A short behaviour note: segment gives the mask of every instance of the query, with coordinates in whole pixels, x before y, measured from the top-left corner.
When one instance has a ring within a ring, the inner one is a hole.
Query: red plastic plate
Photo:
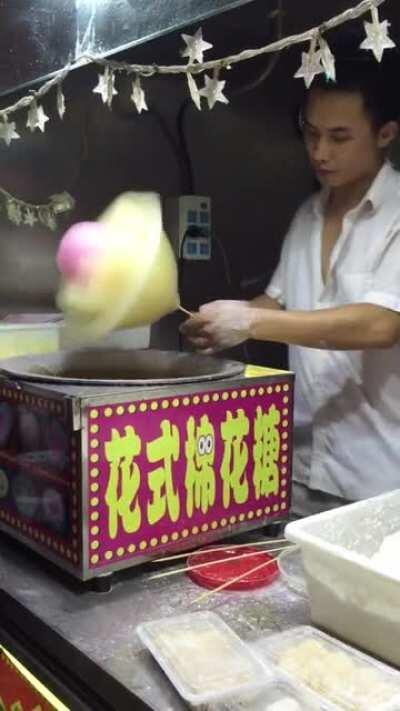
[[[227,586],[224,590],[244,590],[255,589],[272,583],[279,576],[279,569],[276,561],[255,570],[259,566],[275,559],[267,553],[251,546],[236,547],[233,545],[230,549],[216,546],[210,546],[190,555],[187,560],[187,575],[195,582],[201,586],[209,589],[213,589],[246,573],[244,577]],[[205,563],[203,567],[192,570],[188,568]],[[249,557],[248,553],[255,553]],[[239,559],[238,556],[246,556]]]

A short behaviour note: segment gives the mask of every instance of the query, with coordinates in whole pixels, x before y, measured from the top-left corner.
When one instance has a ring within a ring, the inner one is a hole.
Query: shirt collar
[[[360,202],[351,212],[359,212],[367,205],[374,213],[380,207],[387,195],[387,190],[390,185],[398,174],[389,161],[385,161],[368,190]],[[318,217],[322,217],[327,200],[329,196],[329,188],[322,188],[319,192],[314,195],[313,202],[313,208],[314,212]]]

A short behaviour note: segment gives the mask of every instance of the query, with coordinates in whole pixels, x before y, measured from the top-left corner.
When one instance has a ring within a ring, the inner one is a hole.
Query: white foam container
[[[273,678],[273,674],[219,616],[211,612],[205,611],[143,623],[137,627],[137,633],[143,644],[147,647],[184,700],[194,707],[208,708],[230,696],[252,694],[261,688]]]
[[[324,702],[324,700],[296,686],[286,679],[280,678],[276,678],[260,691],[255,694],[250,696],[232,699],[212,706],[212,711],[269,711],[270,707],[272,710],[279,704],[286,704],[290,701],[294,707],[303,711],[337,711],[337,707]]]
[[[390,667],[310,626],[301,626],[274,635],[270,635],[257,643],[257,652],[265,662],[275,664],[278,673],[289,679],[299,691],[306,690],[319,704],[321,709],[336,711],[400,711],[400,673]],[[309,646],[302,660],[300,675],[294,675],[293,668],[289,671],[280,663],[288,652],[294,652],[303,645],[318,644],[318,652],[311,653]],[[321,658],[322,653],[328,654],[326,659]]]
[[[290,523],[286,526],[285,533],[287,539],[300,545],[309,595],[312,621],[317,625],[400,667],[400,579],[378,571],[368,559],[377,552],[386,536],[400,530],[400,489],[383,495]]]

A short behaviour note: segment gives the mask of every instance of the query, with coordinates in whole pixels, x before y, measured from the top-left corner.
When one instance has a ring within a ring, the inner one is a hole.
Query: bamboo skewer
[[[177,309],[191,318],[193,318],[194,314],[180,305],[176,308],[179,308]]]
[[[250,553],[246,553],[228,558],[221,559],[202,563],[196,565],[183,567],[175,570],[155,574],[150,576],[149,579],[159,579],[165,577],[171,576],[190,571],[200,569],[204,567],[219,563],[225,563],[238,560],[248,558],[257,555],[259,555],[260,551],[254,551]],[[275,552],[279,552],[286,549],[289,546],[282,546],[265,551],[267,553]]]
[[[218,551],[222,551],[233,548],[238,548],[256,546],[273,545],[277,544],[290,543],[287,539],[284,538],[280,539],[273,539],[265,541],[247,542],[249,543],[238,544],[232,543],[203,550],[201,549],[191,552],[187,552],[171,556],[167,556],[155,559],[149,562],[154,563],[167,562],[187,557],[190,555],[198,555],[209,554]]]
[[[215,593],[219,592],[228,587],[233,583],[235,583],[246,577],[248,575],[255,572],[264,567],[276,561],[276,558],[272,559],[272,560],[265,562],[242,574],[241,575],[231,579],[216,588],[207,591],[198,597],[193,600],[190,604],[191,605],[199,602]]]

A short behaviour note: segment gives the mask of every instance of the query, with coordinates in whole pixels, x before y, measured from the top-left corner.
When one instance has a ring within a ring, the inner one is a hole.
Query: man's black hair
[[[363,97],[365,108],[370,115],[376,127],[379,128],[387,122],[400,120],[400,93],[397,89],[400,75],[400,54],[396,48],[384,50],[382,62],[378,62],[371,51],[358,48],[363,37],[353,31],[342,31],[335,36],[326,38],[336,59],[336,82],[330,81],[322,74],[316,76],[310,88],[306,93],[303,100],[301,114],[303,114],[309,94],[316,89],[329,92],[338,91],[353,93],[359,93]]]

